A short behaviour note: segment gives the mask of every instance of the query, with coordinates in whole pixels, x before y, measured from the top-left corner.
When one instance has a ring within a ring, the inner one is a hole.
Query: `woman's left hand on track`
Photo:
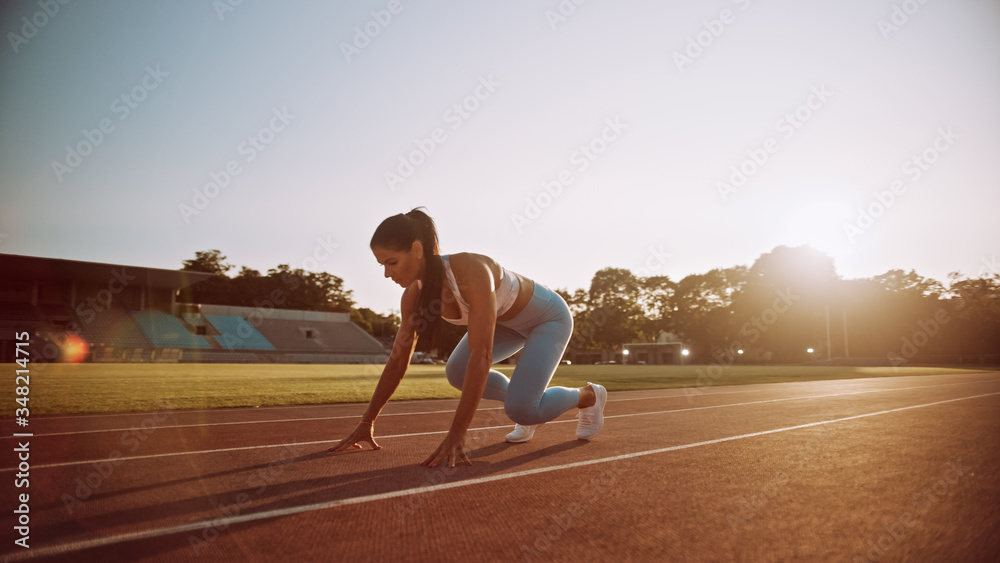
[[[373,450],[379,450],[383,448],[373,439],[374,429],[374,423],[365,423],[363,420],[348,437],[342,440],[336,445],[326,450],[332,452],[343,451],[350,447],[362,449],[362,443],[366,442],[370,444]]]
[[[464,444],[465,438],[464,433],[457,435],[450,431],[443,441],[434,452],[431,456],[426,459],[421,465],[432,467],[436,467],[438,463],[444,461],[448,467],[455,467],[457,461],[462,461],[467,465],[473,465],[466,453]]]

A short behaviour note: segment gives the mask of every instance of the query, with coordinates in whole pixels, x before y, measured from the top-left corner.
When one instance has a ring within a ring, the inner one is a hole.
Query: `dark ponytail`
[[[409,251],[414,241],[420,241],[424,251],[424,277],[422,284],[418,310],[411,320],[419,336],[429,337],[431,347],[435,344],[438,338],[442,308],[441,292],[443,281],[443,266],[440,258],[438,237],[433,219],[420,208],[416,208],[405,214],[395,215],[384,220],[376,230],[371,240],[370,247],[381,247],[402,252]]]

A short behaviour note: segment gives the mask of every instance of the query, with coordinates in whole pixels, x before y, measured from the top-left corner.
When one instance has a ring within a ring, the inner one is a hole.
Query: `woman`
[[[341,451],[366,441],[375,449],[382,449],[373,438],[373,423],[404,376],[418,337],[434,337],[441,319],[456,325],[468,325],[468,330],[451,355],[445,370],[450,384],[463,391],[450,430],[440,446],[421,464],[434,467],[443,462],[454,468],[456,460],[471,465],[463,441],[481,398],[503,401],[506,414],[517,424],[506,440],[510,442],[525,442],[531,438],[537,425],[553,419],[572,408],[580,408],[577,437],[588,441],[597,435],[603,427],[603,408],[608,395],[604,387],[592,383],[580,388],[547,387],[571,337],[573,325],[571,313],[562,297],[529,279],[502,268],[488,256],[467,253],[439,256],[437,232],[433,220],[419,208],[383,220],[369,244],[379,264],[385,268],[385,276],[405,288],[401,302],[401,323],[391,353],[365,414],[354,432],[328,451]],[[491,368],[493,362],[507,358],[524,349],[510,379]]]

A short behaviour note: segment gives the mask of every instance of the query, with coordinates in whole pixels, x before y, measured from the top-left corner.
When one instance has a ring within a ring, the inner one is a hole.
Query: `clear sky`
[[[384,312],[397,308],[401,289],[385,278],[367,246],[376,225],[387,216],[425,205],[438,222],[443,252],[477,251],[553,288],[585,288],[599,268],[620,267],[679,278],[718,267],[748,264],[778,245],[811,244],[831,255],[842,278],[860,278],[903,267],[944,282],[951,270],[975,277],[1000,249],[1000,3],[986,0],[694,1],[397,1],[351,2],[228,0],[68,2],[4,1],[0,18],[0,252],[176,269],[197,251],[220,248],[232,263],[265,271],[281,263],[317,268],[341,276],[360,306]]]

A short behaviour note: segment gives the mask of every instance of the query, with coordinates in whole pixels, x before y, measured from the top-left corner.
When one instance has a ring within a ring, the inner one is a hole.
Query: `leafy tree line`
[[[594,274],[589,290],[560,291],[572,309],[576,326],[572,347],[583,349],[617,350],[623,342],[654,342],[662,332],[672,333],[692,349],[693,360],[706,362],[743,348],[747,358],[770,358],[776,361],[797,361],[827,358],[827,317],[829,313],[830,357],[888,358],[898,365],[918,357],[989,354],[1000,354],[1000,273],[968,280],[952,273],[949,287],[911,271],[895,270],[868,279],[844,280],[836,274],[832,258],[809,247],[778,247],[762,256],[750,267],[740,266],[689,275],[676,282],[665,276],[638,277],[626,269],[606,268]],[[805,352],[809,348],[816,350],[811,356]]]
[[[888,358],[900,364],[918,357],[989,354],[1000,354],[1000,273],[967,280],[952,273],[948,286],[912,271],[892,270],[872,278],[845,280],[837,276],[832,258],[812,248],[780,246],[758,258],[751,266],[736,266],[687,276],[677,282],[666,276],[638,276],[628,269],[606,268],[594,273],[589,289],[558,290],[573,311],[575,326],[570,348],[612,351],[629,342],[655,342],[662,332],[674,334],[692,350],[692,361],[709,362],[743,348],[748,359],[772,359],[776,361],[799,361],[811,359],[805,349],[814,348],[813,359],[826,358],[827,321],[829,317],[830,357]],[[264,274],[243,266],[235,277],[226,275],[233,267],[218,250],[209,250],[183,262],[183,270],[212,273],[216,276],[182,291],[181,301],[253,307],[275,291],[281,291],[286,300],[280,308],[321,311],[350,312],[352,320],[375,337],[393,337],[399,325],[399,317],[357,307],[341,278],[328,273],[311,272],[280,265]],[[440,349],[449,352],[465,332],[461,327],[444,326]]]
[[[393,337],[399,325],[399,317],[394,315],[381,315],[367,308],[356,308],[351,290],[345,289],[343,278],[324,272],[312,272],[282,264],[264,273],[243,266],[234,277],[227,274],[234,266],[225,262],[227,258],[219,250],[197,251],[195,258],[183,261],[182,270],[214,274],[209,279],[181,290],[180,301],[194,303],[255,307],[268,300],[272,300],[272,306],[283,309],[350,313],[352,321],[374,336],[379,337]]]

